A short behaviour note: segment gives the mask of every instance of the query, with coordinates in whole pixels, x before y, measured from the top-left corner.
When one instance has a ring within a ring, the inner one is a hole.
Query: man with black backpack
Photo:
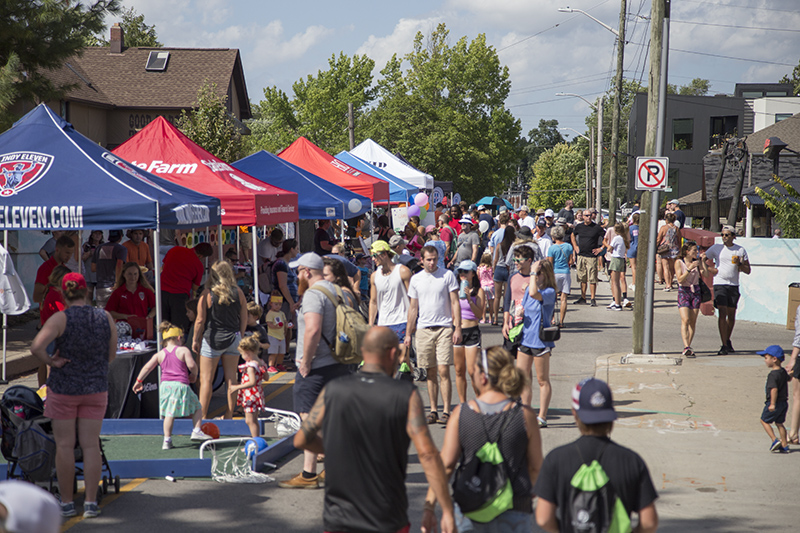
[[[644,533],[657,531],[658,518],[655,506],[657,495],[645,463],[638,454],[611,441],[609,437],[616,417],[610,389],[606,383],[592,377],[579,382],[572,394],[572,411],[581,434],[578,440],[552,450],[545,459],[533,490],[538,499],[535,513],[537,524],[543,529],[551,533],[580,532],[633,531]],[[631,529],[630,514],[637,512],[640,520],[635,530]]]

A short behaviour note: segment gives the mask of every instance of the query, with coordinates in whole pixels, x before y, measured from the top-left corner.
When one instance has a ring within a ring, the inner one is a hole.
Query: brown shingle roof
[[[80,87],[68,92],[68,98],[101,104],[130,108],[190,108],[194,106],[198,92],[206,80],[216,83],[218,95],[226,95],[232,79],[239,102],[241,118],[251,118],[250,110],[239,51],[235,49],[201,49],[133,47],[125,49],[122,54],[112,54],[109,47],[91,47],[84,50],[82,55],[73,57],[66,62],[78,73],[72,71],[66,66],[52,72],[54,81],[63,79],[65,83],[77,83]],[[151,50],[170,52],[170,56],[165,72],[144,70]]]
[[[748,148],[751,153],[762,153],[766,139],[773,136],[778,137],[784,142],[788,144],[788,148],[792,149],[796,151],[800,151],[800,112],[788,118],[755,132],[751,134],[747,137],[747,142]]]

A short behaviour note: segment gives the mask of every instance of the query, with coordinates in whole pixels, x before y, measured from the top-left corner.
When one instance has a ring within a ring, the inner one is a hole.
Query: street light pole
[[[603,124],[603,113],[604,97],[602,96],[598,99],[597,112],[598,119],[597,142],[597,159],[596,182],[596,192],[595,205],[597,212],[597,223],[602,225],[602,214],[601,210],[602,198],[602,146]]]
[[[619,137],[621,106],[621,97],[623,77],[623,72],[625,37],[625,28],[627,5],[627,0],[621,0],[618,39],[617,67],[615,79],[615,87],[613,108],[612,113],[611,144],[610,148],[611,156],[609,178],[609,227],[613,227],[616,222],[616,212],[619,153]]]

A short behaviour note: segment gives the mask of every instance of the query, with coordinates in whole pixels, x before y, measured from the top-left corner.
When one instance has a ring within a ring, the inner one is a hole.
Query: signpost
[[[636,183],[635,190],[660,191],[664,191],[667,187],[667,178],[669,163],[669,158],[663,157],[637,157],[636,174]]]
[[[431,193],[430,202],[431,206],[436,206],[436,204],[441,203],[444,196],[443,190],[439,187],[434,187]]]

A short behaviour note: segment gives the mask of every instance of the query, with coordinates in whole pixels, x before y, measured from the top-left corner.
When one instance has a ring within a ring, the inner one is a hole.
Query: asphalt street
[[[583,377],[595,375],[610,382],[619,416],[611,438],[643,455],[660,496],[657,503],[662,532],[706,531],[787,531],[800,521],[800,512],[791,495],[800,456],[797,446],[787,455],[768,452],[769,441],[759,423],[766,373],[762,358],[753,353],[774,342],[789,348],[793,333],[780,326],[743,322],[738,323],[732,337],[737,353],[723,357],[708,357],[719,348],[715,317],[700,316],[694,348],[699,356],[680,365],[620,365],[620,356],[631,352],[633,312],[605,310],[610,299],[608,283],[600,283],[597,307],[570,305],[564,331],[551,360],[552,401],[547,428],[542,431],[544,453],[579,436],[570,412],[570,389]],[[220,484],[209,480],[148,480],[125,480],[122,495],[108,495],[102,504],[103,516],[93,520],[74,519],[65,524],[65,530],[77,532],[113,529],[117,532],[210,531],[245,528],[287,532],[322,531],[322,490],[281,490],[275,482],[261,485]],[[654,352],[679,358],[682,347],[675,292],[656,291]],[[407,480],[412,531],[418,531],[426,483],[412,445]],[[269,405],[290,410],[292,374],[284,374],[268,387]],[[301,470],[302,456],[297,452],[287,457],[272,474],[279,479],[289,478]],[[484,347],[501,343],[500,327],[483,326]],[[445,427],[436,424],[430,428],[437,445],[441,445]],[[428,403],[424,381],[418,385],[424,402]],[[221,404],[219,391],[214,399]]]

